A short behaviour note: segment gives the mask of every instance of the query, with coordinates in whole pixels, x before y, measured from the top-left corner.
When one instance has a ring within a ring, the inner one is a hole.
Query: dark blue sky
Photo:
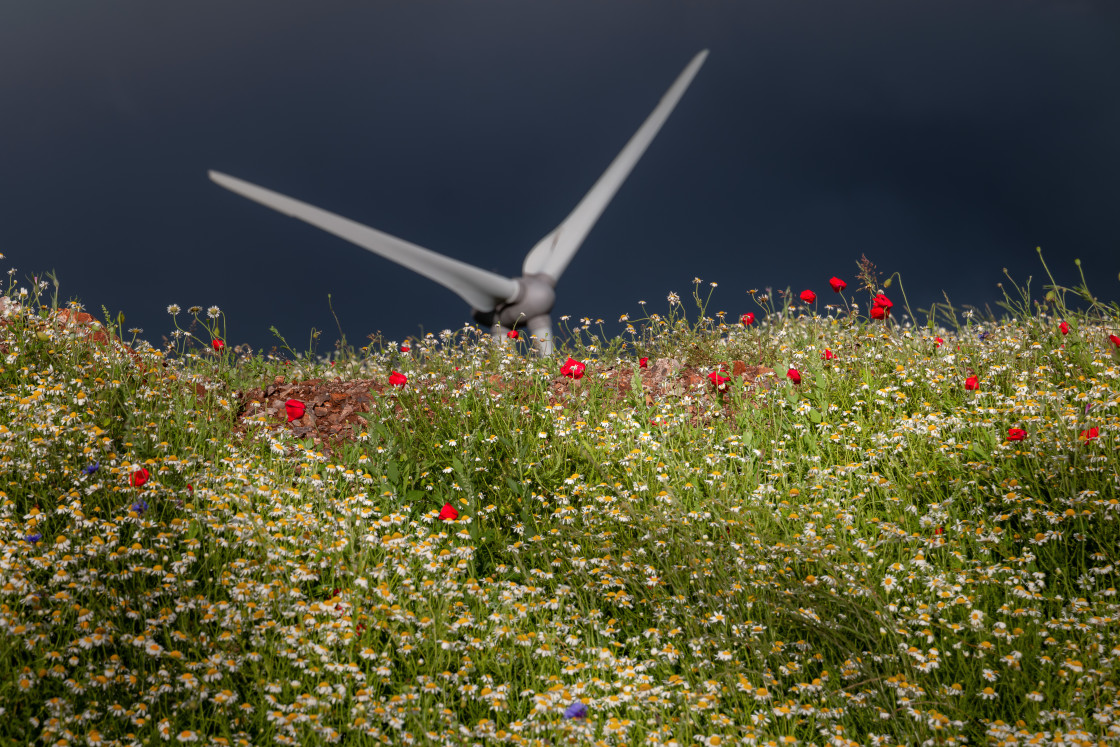
[[[617,321],[619,314],[664,309],[668,291],[688,294],[693,276],[719,282],[711,310],[754,311],[745,290],[769,285],[827,292],[833,274],[854,281],[856,260],[865,252],[884,272],[900,271],[912,304],[923,308],[946,292],[957,305],[994,303],[1003,268],[1039,284],[1038,245],[1061,280],[1073,282],[1077,256],[1100,298],[1120,300],[1120,4],[1072,0],[726,1],[605,0],[344,2],[115,0],[111,2],[11,2],[0,10],[0,249],[21,276],[54,268],[67,298],[121,312],[155,344],[172,329],[165,306],[218,305],[229,315],[229,341],[271,346],[270,325],[302,347],[312,326],[334,335],[327,294],[353,342],[379,329],[392,339],[464,324],[470,311],[456,295],[375,255],[218,188],[205,175],[212,168],[284,193],[483,268],[516,276],[527,249],[568,215],[697,50],[712,50],[699,75],[560,281],[555,313]]]

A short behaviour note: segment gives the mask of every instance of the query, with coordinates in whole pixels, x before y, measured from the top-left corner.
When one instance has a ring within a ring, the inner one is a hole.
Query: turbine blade
[[[657,106],[584,198],[561,224],[539,242],[526,256],[523,265],[523,274],[544,273],[557,280],[570,262],[593,226],[652,141],[683,95],[708,55],[708,49],[696,55],[664,95]]]
[[[300,201],[221,173],[210,170],[209,176],[215,183],[247,198],[292,217],[299,219],[351,242],[373,253],[397,263],[444,286],[458,295],[475,309],[482,311],[492,310],[497,304],[512,299],[519,292],[516,281],[439,254]]]

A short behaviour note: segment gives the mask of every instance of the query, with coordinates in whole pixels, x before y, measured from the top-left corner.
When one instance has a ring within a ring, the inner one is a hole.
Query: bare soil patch
[[[364,422],[363,414],[368,413],[389,385],[380,379],[337,380],[321,379],[287,382],[284,377],[277,377],[272,382],[237,394],[242,406],[238,415],[238,430],[243,432],[251,425],[247,418],[259,418],[263,414],[268,425],[275,428],[288,428],[296,437],[313,439],[317,446],[331,450],[343,443],[353,441]],[[634,373],[638,373],[645,403],[650,406],[667,398],[693,393],[722,398],[725,410],[730,414],[730,397],[716,390],[705,374],[674,359],[652,360],[646,369],[629,366],[610,367],[590,376],[607,374],[597,382],[612,392],[616,399],[623,400],[631,395],[635,386]],[[773,369],[736,360],[725,366],[725,374],[739,379],[746,388],[767,388],[774,386]],[[583,387],[588,386],[588,379],[575,380],[558,376],[548,386],[549,404],[568,401]],[[519,396],[530,396],[529,388],[512,379],[494,374],[486,380],[493,392]],[[434,389],[429,381],[421,392],[429,405],[453,406],[444,389]],[[304,414],[289,422],[286,402],[296,400],[304,404]],[[689,413],[695,415],[697,409],[693,405]],[[399,410],[403,405],[397,401],[394,405]]]

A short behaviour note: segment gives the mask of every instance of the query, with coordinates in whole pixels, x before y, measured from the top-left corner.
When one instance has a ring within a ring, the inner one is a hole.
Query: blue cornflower
[[[143,499],[141,499],[132,504],[131,509],[138,514],[144,513],[148,507],[147,502]]]
[[[87,475],[90,475],[97,471],[100,467],[99,462],[95,462],[87,466],[82,469],[82,472]]]
[[[573,702],[567,707],[563,713],[564,718],[571,719],[585,719],[588,714],[588,709],[586,705],[579,700]]]
[[[38,543],[42,538],[42,534],[37,532],[26,536],[26,541],[32,544]]]

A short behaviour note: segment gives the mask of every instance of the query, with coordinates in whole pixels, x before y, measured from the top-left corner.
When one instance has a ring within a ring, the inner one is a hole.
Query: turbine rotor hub
[[[519,290],[509,301],[499,304],[492,311],[474,311],[475,320],[486,327],[498,324],[508,330],[528,327],[529,320],[550,314],[555,302],[555,279],[545,273],[534,273],[515,278]]]

